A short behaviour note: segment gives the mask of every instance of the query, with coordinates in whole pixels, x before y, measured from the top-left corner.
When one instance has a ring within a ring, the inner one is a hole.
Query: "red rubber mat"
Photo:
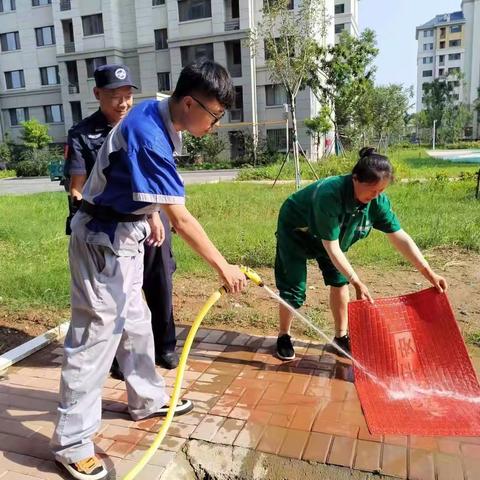
[[[356,386],[368,426],[372,434],[381,434],[463,436],[480,436],[480,386],[447,297],[432,288],[416,293],[392,298],[376,299],[374,306],[365,301],[354,301],[349,304],[349,324],[353,357],[380,381],[380,385],[358,366],[354,366]]]

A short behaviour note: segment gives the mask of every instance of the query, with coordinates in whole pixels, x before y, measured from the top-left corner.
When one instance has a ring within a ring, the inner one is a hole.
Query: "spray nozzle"
[[[240,270],[244,273],[247,278],[259,286],[263,288],[264,284],[259,274],[252,269],[248,267],[244,266],[240,266]]]

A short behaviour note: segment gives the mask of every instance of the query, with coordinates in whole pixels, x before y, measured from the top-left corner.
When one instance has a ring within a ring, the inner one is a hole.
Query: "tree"
[[[196,137],[188,133],[183,133],[183,144],[186,151],[190,157],[191,161],[201,163],[205,160],[207,160],[212,163],[216,161],[219,154],[225,149],[226,145],[224,141],[216,134],[211,134],[200,137]]]
[[[314,139],[316,147],[316,160],[318,161],[320,157],[319,152],[322,135],[323,136],[327,135],[330,131],[332,127],[331,119],[331,113],[330,108],[326,105],[324,105],[317,116],[311,119],[307,119],[303,122],[307,128],[307,131]]]
[[[317,39],[325,39],[328,19],[326,13],[325,0],[303,0],[297,10],[294,11],[288,8],[290,0],[264,0],[263,19],[250,33],[251,54],[255,58],[260,41],[264,43],[267,68],[272,82],[283,86],[291,114],[293,137],[293,153],[295,168],[295,178],[296,188],[300,189],[299,150],[297,121],[296,114],[296,98],[300,90],[305,89],[308,72],[312,70],[316,61],[315,53],[318,49]]]
[[[437,129],[438,141],[443,144],[457,142],[464,137],[465,129],[470,123],[472,119],[472,114],[468,107],[464,104],[458,104],[456,105],[448,105],[443,112],[441,126]]]
[[[422,101],[424,106],[425,116],[424,120],[428,123],[423,127],[432,127],[435,120],[438,128],[441,127],[444,111],[453,103],[453,85],[442,78],[437,78],[433,82],[423,83],[423,97]]]
[[[379,144],[383,144],[387,148],[393,136],[401,137],[405,130],[405,122],[413,95],[413,91],[412,87],[406,88],[399,84],[391,84],[386,86],[376,86],[368,91],[369,99],[367,103],[371,113],[371,122],[374,134],[377,137]]]
[[[334,117],[331,118],[335,129],[335,138],[348,129],[356,128],[358,117],[364,110],[363,100],[369,89],[373,87],[373,82],[375,69],[373,62],[378,53],[374,31],[366,28],[357,39],[346,32],[341,33],[338,44],[326,47],[318,46],[315,53],[316,61],[308,73],[307,83],[312,89],[319,101],[323,104],[330,105]]]
[[[21,135],[22,140],[25,147],[32,149],[34,151],[42,149],[48,145],[53,141],[52,137],[48,135],[48,126],[40,123],[37,119],[32,119],[27,121],[21,122],[23,129]]]

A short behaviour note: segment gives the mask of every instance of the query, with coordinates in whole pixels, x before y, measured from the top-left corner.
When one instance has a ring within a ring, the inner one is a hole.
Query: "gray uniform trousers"
[[[107,246],[88,243],[83,235],[77,235],[74,229],[69,246],[69,258],[71,274],[71,322],[64,344],[64,355],[60,387],[60,399],[56,426],[51,442],[51,447],[56,459],[72,463],[95,455],[92,438],[99,429],[101,422],[101,392],[113,360],[116,353],[126,383],[129,413],[134,420],[145,418],[169,402],[164,381],[155,371],[153,338],[150,315],[142,296],[143,270],[143,234],[138,240],[138,250],[131,255],[118,256]],[[136,227],[134,233],[140,229]]]

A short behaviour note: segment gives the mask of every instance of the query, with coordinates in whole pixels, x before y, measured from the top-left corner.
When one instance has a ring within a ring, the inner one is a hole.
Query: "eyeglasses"
[[[203,103],[196,98],[192,96],[191,96],[200,106],[200,107],[212,116],[214,120],[212,121],[211,126],[212,127],[219,123],[222,118],[224,117],[225,113],[224,111],[220,116],[219,116],[210,111]]]

